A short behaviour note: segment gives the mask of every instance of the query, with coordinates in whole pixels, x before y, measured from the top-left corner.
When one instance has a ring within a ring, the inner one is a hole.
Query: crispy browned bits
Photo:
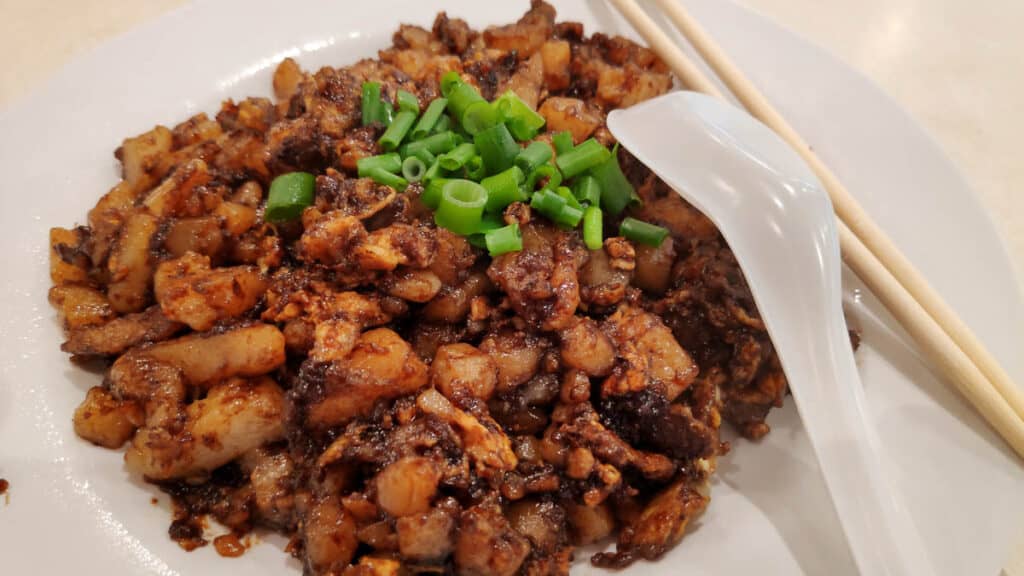
[[[689,521],[707,505],[707,479],[727,447],[717,439],[722,416],[751,438],[766,434],[765,416],[786,394],[785,378],[735,259],[711,223],[622,149],[618,161],[644,201],[629,214],[668,228],[672,236],[656,249],[612,237],[590,252],[575,232],[532,218],[528,203],[511,203],[502,216],[522,229],[524,250],[493,259],[462,237],[436,227],[416,184],[401,192],[356,175],[358,159],[379,153],[380,125],[361,126],[361,86],[378,81],[388,103],[406,89],[423,105],[440,96],[439,77],[453,70],[491,99],[509,89],[547,118],[547,130],[536,139],[550,144],[553,131],[568,130],[576,142],[592,137],[611,147],[606,113],[669,90],[672,77],[651,51],[624,38],[585,34],[581,24],[556,22],[553,7],[535,0],[522,20],[479,32],[442,12],[430,30],[403,24],[379,58],[308,72],[287,58],[273,72],[274,101],[255,97],[225,102],[212,120],[206,113],[126,139],[117,152],[124,178],[96,203],[83,227],[50,230],[51,300],[68,334],[62,348],[76,357],[110,363],[105,379],[88,391],[72,422],[79,437],[112,449],[127,445],[127,468],[171,493],[176,511],[169,533],[186,550],[205,545],[207,515],[232,531],[212,541],[222,556],[242,554],[255,526],[282,532],[308,574],[567,574],[575,547],[617,537],[616,552],[595,556],[594,564],[612,567],[661,556],[681,538]],[[315,174],[314,201],[295,221],[267,224],[262,215],[272,178],[294,170]]]

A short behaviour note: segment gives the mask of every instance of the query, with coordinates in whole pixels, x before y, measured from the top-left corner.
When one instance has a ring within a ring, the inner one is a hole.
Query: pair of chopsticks
[[[750,114],[775,131],[807,162],[828,192],[835,210],[843,260],[850,267],[900,323],[930,361],[939,368],[990,425],[1020,457],[1024,459],[1024,394],[979,340],[870,217],[804,140],[744,75],[700,25],[677,0],[654,0],[661,10]],[[723,93],[682,51],[633,0],[609,0],[689,89],[723,99]]]

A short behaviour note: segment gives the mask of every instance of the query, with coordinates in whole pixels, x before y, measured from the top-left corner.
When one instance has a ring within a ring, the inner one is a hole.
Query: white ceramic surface
[[[282,543],[273,537],[236,560],[222,560],[209,548],[186,555],[167,538],[168,506],[148,503],[155,491],[126,477],[119,454],[85,445],[72,434],[69,414],[96,377],[73,367],[57,349],[61,333],[46,302],[46,227],[76,222],[117,177],[111,152],[124,136],[177,121],[199,110],[214,111],[220,98],[269,93],[270,66],[284,55],[295,55],[304,66],[347,63],[385,45],[399,13],[404,21],[428,24],[441,3],[380,0],[371,4],[301,1],[288,5],[225,0],[192,5],[117,39],[72,64],[33,95],[0,115],[0,169],[4,175],[0,212],[3,312],[0,316],[0,476],[11,480],[10,505],[0,505],[0,554],[11,573],[200,574],[242,569],[251,574],[299,573],[297,564],[281,552]],[[1024,310],[1001,244],[961,176],[920,129],[872,85],[825,55],[739,7],[717,0],[690,0],[690,7],[836,170],[849,187],[972,326],[1016,378],[1023,381]],[[1024,517],[1024,471],[970,410],[923,366],[884,313],[854,280],[847,278],[848,303],[865,339],[857,359],[872,413],[880,425],[886,453],[941,574],[996,574]],[[791,405],[772,414],[773,433],[757,446],[741,440],[721,463],[710,509],[683,543],[662,563],[638,565],[636,572],[706,574],[849,574],[853,570],[814,460]],[[450,0],[443,7],[477,25],[510,20],[525,8],[525,2],[495,4]],[[628,31],[600,2],[556,1],[563,14],[615,33]]]

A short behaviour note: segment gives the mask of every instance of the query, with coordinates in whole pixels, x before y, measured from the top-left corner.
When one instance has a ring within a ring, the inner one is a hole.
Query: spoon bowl
[[[714,222],[736,256],[775,347],[855,561],[863,574],[918,576],[934,573],[917,531],[882,464],[877,433],[869,414],[854,360],[841,302],[840,255],[834,214],[827,193],[801,158],[775,133],[742,110],[713,97],[691,92],[675,92],[608,115],[608,127],[620,143],[671,187]]]

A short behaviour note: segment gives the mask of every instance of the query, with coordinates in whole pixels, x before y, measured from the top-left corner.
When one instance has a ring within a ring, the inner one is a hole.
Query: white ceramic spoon
[[[867,410],[841,306],[840,253],[832,206],[826,192],[800,157],[776,134],[743,111],[720,100],[692,92],[674,92],[627,109],[611,112],[607,125],[620,143],[718,226],[740,264],[779,357],[853,555],[861,573],[869,575],[926,576],[934,573],[918,533],[882,465],[877,434]]]

